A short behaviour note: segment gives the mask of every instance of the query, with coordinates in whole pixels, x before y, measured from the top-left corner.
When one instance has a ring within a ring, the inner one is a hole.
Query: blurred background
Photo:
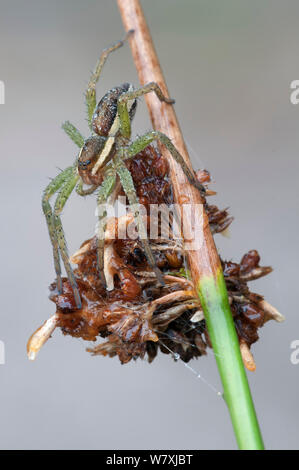
[[[236,445],[227,411],[222,399],[180,363],[174,363],[170,356],[161,355],[150,365],[142,360],[122,366],[116,358],[91,357],[85,350],[86,343],[55,332],[34,363],[28,362],[25,346],[30,334],[54,312],[54,305],[48,299],[48,286],[54,278],[51,248],[41,208],[41,193],[51,177],[74,161],[77,150],[61,129],[61,123],[68,118],[88,136],[83,95],[90,73],[103,48],[123,37],[123,29],[115,0],[0,0],[0,78],[5,84],[5,104],[0,106],[1,167],[1,317],[0,338],[5,344],[5,365],[0,365],[0,448],[9,449],[235,449]],[[298,203],[299,107],[290,103],[290,83],[299,78],[298,46],[299,42],[299,4],[297,0],[226,0],[143,0],[143,5],[165,75],[195,168],[205,167],[210,170],[218,193],[214,200],[221,207],[228,207],[235,218],[228,238],[216,236],[217,245],[224,258],[238,261],[247,250],[255,248],[260,252],[262,265],[273,265],[274,273],[252,284],[253,291],[261,293],[287,317],[284,324],[269,322],[260,332],[260,341],[252,347],[258,370],[248,375],[266,446],[270,449],[295,449],[299,445],[298,406],[299,365],[291,364],[291,341],[299,340],[297,270],[298,258]],[[94,233],[94,198],[81,198],[73,194],[62,216],[71,253]],[[113,86],[126,81],[138,82],[128,44],[109,58],[98,87],[98,98]],[[221,389],[214,357],[210,355],[190,363],[208,382]],[[134,123],[134,132],[139,133],[152,128],[142,99]]]

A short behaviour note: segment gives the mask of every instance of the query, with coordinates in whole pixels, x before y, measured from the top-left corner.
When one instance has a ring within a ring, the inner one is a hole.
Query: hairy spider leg
[[[105,238],[106,220],[107,212],[105,203],[113,191],[116,181],[116,175],[115,171],[108,170],[100,187],[98,191],[97,200],[98,221],[96,239],[97,237],[97,263],[99,275],[102,282],[105,287],[106,285],[106,281],[104,273],[104,250]]]
[[[131,174],[123,162],[120,156],[115,156],[116,166],[116,170],[123,188],[128,198],[130,206],[132,210],[138,231],[139,237],[143,245],[146,256],[149,263],[151,267],[155,273],[158,281],[162,286],[165,285],[162,274],[160,270],[157,266],[152,252],[148,240],[146,227],[144,225],[139,209],[139,201],[136,192]]]
[[[131,157],[135,155],[144,149],[154,140],[158,140],[165,145],[175,160],[182,168],[190,183],[200,190],[201,192],[205,192],[204,186],[199,183],[179,152],[177,150],[168,137],[164,134],[158,131],[151,131],[138,138],[128,147],[128,151]],[[163,93],[157,83],[151,82],[136,90],[129,91],[121,95],[118,100],[118,113],[120,121],[120,130],[123,136],[130,138],[131,130],[131,123],[128,110],[126,104],[128,101],[148,93],[154,91],[159,99],[169,104],[173,104],[174,100],[167,98]]]
[[[74,167],[68,167],[56,176],[49,184],[46,188],[43,193],[42,202],[42,207],[46,220],[49,234],[52,245],[55,270],[57,279],[57,287],[59,292],[62,292],[61,269],[60,263],[58,243],[54,221],[53,216],[53,212],[49,200],[63,185],[69,178],[73,176]]]
[[[57,239],[60,253],[64,264],[67,275],[73,291],[76,304],[79,310],[82,306],[81,299],[73,271],[69,261],[69,257],[64,233],[60,216],[65,204],[76,185],[78,180],[79,176],[76,171],[76,167],[72,167],[72,172],[66,180],[60,190],[54,205],[54,212],[53,217],[56,234]]]
[[[190,183],[194,186],[203,194],[205,193],[205,188],[196,178],[193,172],[186,163],[181,155],[172,143],[170,139],[164,134],[158,131],[151,131],[139,137],[127,147],[125,154],[127,154],[125,158],[129,158],[133,157],[140,152],[146,148],[149,144],[155,140],[160,141],[168,150],[171,154],[174,159],[181,167],[184,173],[188,179]]]
[[[126,40],[133,31],[129,30],[124,39],[117,42],[108,48],[103,51],[96,65],[95,69],[90,78],[85,95],[87,115],[88,123],[91,130],[92,128],[92,118],[95,110],[96,104],[96,85],[99,79],[104,65],[110,53],[114,51],[123,46]]]
[[[118,114],[116,114],[116,116],[111,127],[109,132],[107,138],[105,145],[102,151],[99,156],[99,157],[92,170],[92,175],[95,175],[99,169],[99,168],[103,166],[109,156],[113,146],[115,142],[115,137],[118,131],[120,126]]]
[[[175,100],[166,97],[157,83],[151,82],[147,84],[136,90],[132,90],[122,94],[118,99],[118,114],[120,121],[120,130],[122,135],[127,138],[130,138],[131,134],[131,124],[127,102],[135,99],[141,96],[153,91],[159,99],[160,101],[165,102],[169,104],[174,104]]]
[[[62,128],[74,143],[80,148],[82,148],[84,144],[85,139],[84,138],[79,131],[73,124],[68,121],[67,121],[62,124]]]

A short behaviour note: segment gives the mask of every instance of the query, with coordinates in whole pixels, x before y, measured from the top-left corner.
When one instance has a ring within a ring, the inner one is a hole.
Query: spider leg
[[[151,82],[136,90],[129,91],[121,95],[118,100],[118,114],[120,121],[120,128],[121,134],[125,137],[130,138],[131,132],[131,122],[127,105],[127,101],[133,100],[141,96],[153,91],[160,100],[172,105],[175,101],[172,99],[166,97],[157,83]]]
[[[117,42],[103,51],[96,65],[95,69],[90,78],[85,95],[86,107],[87,111],[87,115],[88,123],[91,130],[92,127],[92,118],[96,105],[96,91],[95,87],[100,77],[101,72],[109,54],[114,51],[123,46],[125,41],[128,37],[133,31],[129,30],[124,39]]]
[[[137,138],[132,144],[128,146],[126,150],[126,154],[125,158],[130,158],[134,156],[148,146],[152,142],[156,140],[160,141],[168,150],[177,163],[180,165],[184,173],[188,179],[190,183],[194,186],[204,195],[205,191],[205,187],[197,180],[193,172],[186,163],[181,155],[172,143],[170,139],[164,134],[158,131],[151,131]]]
[[[74,143],[80,148],[82,148],[84,144],[84,138],[76,127],[68,121],[67,121],[62,124],[62,128]]]
[[[52,245],[55,270],[57,279],[57,287],[59,292],[62,291],[61,270],[59,255],[58,241],[57,239],[52,210],[49,200],[63,185],[73,173],[74,170],[73,167],[68,167],[54,178],[46,188],[43,193],[42,202],[42,207],[46,220],[49,234]]]
[[[76,191],[78,195],[83,196],[89,195],[95,192],[95,191],[98,187],[98,185],[96,184],[91,185],[89,188],[85,189],[83,189],[83,184],[82,180],[80,180],[76,187]]]
[[[67,275],[73,291],[76,303],[78,310],[82,306],[79,292],[73,271],[69,261],[69,257],[64,233],[61,220],[60,215],[66,202],[74,188],[77,182],[79,177],[76,173],[73,166],[72,172],[66,180],[59,193],[55,202],[54,209],[54,213],[53,217],[59,249],[66,271]]]
[[[161,285],[165,285],[162,274],[160,270],[157,266],[152,252],[148,241],[147,232],[146,228],[143,222],[142,217],[139,211],[139,203],[134,184],[131,174],[121,159],[116,157],[116,170],[123,188],[128,198],[134,217],[136,225],[138,229],[139,237],[143,245],[146,256],[149,263],[151,267],[155,273],[158,280]]]
[[[108,198],[111,194],[115,186],[116,180],[116,173],[107,172],[107,173],[99,189],[97,200],[98,219],[97,232],[97,262],[99,275],[102,282],[105,287],[106,285],[106,281],[104,273],[104,248],[105,240],[106,218],[107,214],[106,207],[104,208],[103,206],[106,202]]]

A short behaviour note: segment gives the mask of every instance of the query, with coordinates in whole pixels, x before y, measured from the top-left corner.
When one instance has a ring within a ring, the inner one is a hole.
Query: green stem
[[[198,292],[204,312],[208,331],[212,344],[223,386],[224,394],[224,398],[229,410],[238,445],[240,449],[255,450],[260,450],[264,449],[263,442],[252,399],[240,351],[239,343],[234,324],[228,300],[227,292],[222,270],[219,270],[218,274],[215,278],[211,276],[205,276],[198,282],[197,287]]]
[[[188,259],[192,277],[197,287],[204,311],[208,330],[214,350],[224,389],[224,397],[230,412],[238,443],[241,449],[263,449],[263,444],[242,360],[238,341],[230,309],[224,280],[219,259],[207,219],[206,213],[204,219],[204,232],[203,236],[205,243],[200,250],[189,251]],[[159,83],[165,95],[169,96],[166,85],[143,12],[139,0],[117,0],[126,31],[135,30],[134,34],[130,38],[130,44],[141,85],[153,82]],[[174,110],[172,106],[162,104],[150,93],[147,97],[147,103],[154,129],[165,134],[172,140],[173,144],[183,156],[187,167],[191,164]],[[182,200],[187,200],[191,204],[198,204],[202,203],[199,192],[187,184],[183,171],[169,158],[170,173],[176,202],[183,204]],[[191,220],[188,233],[193,233]]]

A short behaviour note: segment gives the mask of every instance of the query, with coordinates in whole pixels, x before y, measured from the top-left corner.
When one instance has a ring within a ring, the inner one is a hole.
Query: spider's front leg
[[[65,204],[76,185],[79,177],[75,167],[72,167],[72,171],[69,176],[65,181],[58,194],[54,207],[53,222],[55,230],[55,235],[68,278],[72,288],[77,308],[79,309],[82,307],[81,300],[79,292],[73,271],[69,261],[69,257],[64,233],[60,216],[61,213]]]
[[[84,144],[85,139],[84,138],[79,131],[73,124],[68,121],[67,121],[62,124],[62,128],[74,143],[80,148],[82,148]]]
[[[170,139],[164,134],[158,131],[151,131],[137,138],[132,144],[127,147],[126,152],[126,158],[130,158],[134,156],[143,150],[151,143],[156,140],[160,141],[168,150],[177,163],[180,165],[183,171],[190,183],[194,186],[204,195],[206,190],[204,186],[197,180],[193,172],[186,163],[181,155],[172,143]]]
[[[120,179],[121,184],[129,201],[134,217],[135,221],[138,231],[139,237],[143,245],[147,260],[148,260],[149,264],[155,273],[158,280],[161,285],[165,285],[162,274],[159,268],[157,267],[155,259],[150,247],[147,235],[147,230],[143,222],[142,217],[139,210],[139,203],[134,184],[131,174],[123,162],[121,156],[117,155],[115,158],[115,167],[118,175]]]
[[[52,245],[55,270],[56,274],[58,291],[62,293],[61,268],[60,263],[58,242],[57,237],[53,216],[53,212],[49,201],[52,196],[59,191],[66,181],[73,177],[74,167],[68,167],[54,178],[46,188],[43,193],[42,202],[42,207],[46,220],[49,234]]]

